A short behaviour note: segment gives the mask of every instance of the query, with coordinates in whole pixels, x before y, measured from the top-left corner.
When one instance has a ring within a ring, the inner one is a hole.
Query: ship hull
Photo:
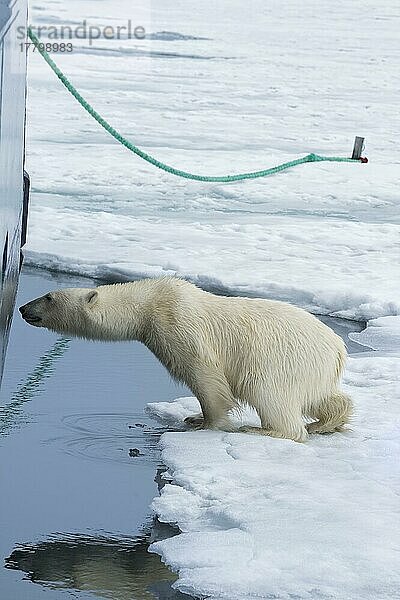
[[[0,314],[0,381],[2,376],[9,333],[17,289],[21,258],[21,248],[23,240],[23,229],[26,225],[27,207],[27,179],[25,185],[25,203],[24,194],[25,101],[26,97],[26,53],[20,31],[26,31],[27,15],[27,0],[3,0],[0,4],[0,241],[1,263]]]

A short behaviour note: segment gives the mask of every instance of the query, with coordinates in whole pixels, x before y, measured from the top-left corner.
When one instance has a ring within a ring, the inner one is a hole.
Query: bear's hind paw
[[[306,441],[307,437],[307,432],[305,428],[302,428],[297,435],[293,434],[286,433],[273,430],[268,430],[263,428],[257,427],[247,426],[243,426],[239,428],[239,432],[244,433],[248,433],[271,437],[276,438],[286,439],[290,439],[296,442],[302,442]]]
[[[204,427],[204,419],[202,414],[197,414],[192,416],[184,418],[184,423],[195,429],[200,429]]]

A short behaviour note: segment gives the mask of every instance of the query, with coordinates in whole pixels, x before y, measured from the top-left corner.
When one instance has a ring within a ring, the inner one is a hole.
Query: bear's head
[[[173,302],[166,300],[161,288],[169,285],[167,281],[149,280],[99,286],[95,288],[72,288],[53,291],[26,304],[19,309],[24,320],[31,325],[46,328],[61,334],[94,340],[113,341],[136,340],[144,342],[149,336],[155,313],[163,315],[164,321],[168,316],[169,305]],[[174,300],[175,296],[170,293],[170,297]]]
[[[97,319],[94,314],[94,310],[98,300],[98,293],[95,289],[79,288],[67,289],[49,292],[45,295],[31,301],[19,308],[19,310],[24,320],[31,325],[38,327],[43,327],[62,334],[66,334],[75,336],[93,338],[93,328]]]

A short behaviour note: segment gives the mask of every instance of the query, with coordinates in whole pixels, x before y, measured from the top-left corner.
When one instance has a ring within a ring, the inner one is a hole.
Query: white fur
[[[174,277],[103,286],[93,289],[70,289],[53,292],[26,305],[26,315],[43,320],[34,324],[65,334],[103,341],[137,340],[145,344],[165,366],[173,377],[185,383],[199,399],[203,413],[205,428],[231,429],[228,412],[245,402],[254,407],[261,419],[262,428],[243,428],[248,431],[300,441],[307,439],[307,432],[322,433],[338,431],[347,423],[351,413],[351,400],[337,388],[346,358],[345,344],[330,328],[302,309],[282,302],[259,299],[217,296],[202,290],[183,280]],[[317,420],[306,427],[304,417]],[[197,415],[192,421],[199,425],[201,415]]]

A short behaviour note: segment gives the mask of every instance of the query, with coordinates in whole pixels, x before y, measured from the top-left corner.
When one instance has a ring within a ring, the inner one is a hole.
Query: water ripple
[[[165,428],[155,427],[153,421],[141,413],[93,413],[91,414],[75,414],[67,415],[60,421],[68,433],[49,439],[47,443],[56,444],[63,453],[67,454],[82,457],[87,459],[138,465],[144,462],[159,463],[159,454],[158,441]]]

